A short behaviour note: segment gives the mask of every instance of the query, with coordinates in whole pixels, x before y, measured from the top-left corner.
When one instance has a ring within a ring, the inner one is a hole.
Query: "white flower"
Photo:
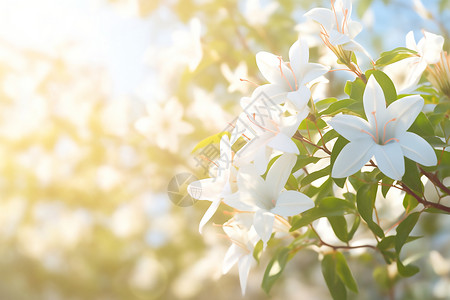
[[[246,119],[249,120],[247,125],[253,129],[253,133],[254,135],[250,141],[236,153],[235,160],[238,167],[244,166],[254,161],[255,166],[258,173],[262,174],[265,172],[273,150],[277,150],[286,153],[300,154],[296,145],[291,139],[304,117],[304,116],[300,119],[295,116],[285,117],[275,116],[272,118],[267,118],[263,116],[258,116],[254,114],[251,116],[246,114]],[[241,118],[245,118],[241,114]]]
[[[135,122],[134,126],[136,130],[151,140],[155,142],[157,146],[163,149],[167,149],[172,152],[177,152],[179,143],[178,137],[181,135],[185,135],[191,133],[194,129],[192,125],[182,120],[183,108],[176,98],[172,98],[162,106],[153,103],[149,103],[146,108],[147,110],[148,116],[142,117]]]
[[[223,197],[231,194],[232,188],[230,184],[230,179],[233,175],[233,169],[235,169],[232,165],[232,156],[231,145],[227,135],[223,135],[220,142],[220,157],[214,163],[217,168],[217,176],[214,178],[209,178],[196,181],[190,184],[187,189],[191,197],[201,200],[207,200],[213,202],[205,213],[200,223],[199,228],[200,233],[202,233],[202,228],[211,218],[219,206]],[[201,193],[198,197],[197,189],[201,188]]]
[[[241,289],[243,295],[245,295],[247,281],[250,269],[256,262],[253,256],[254,247],[259,240],[258,234],[256,233],[255,229],[252,225],[252,218],[251,214],[245,213],[240,213],[223,225],[223,229],[233,244],[230,247],[226,253],[223,263],[223,274],[226,274],[234,264],[238,263]]]
[[[279,7],[279,3],[275,2],[271,2],[267,3],[263,8],[260,0],[247,0],[245,5],[244,16],[249,24],[253,26],[258,26],[265,25],[270,17],[275,11]]]
[[[230,94],[236,91],[243,93],[247,92],[248,88],[248,84],[242,81],[243,78],[248,78],[248,69],[246,63],[243,61],[239,63],[239,64],[233,72],[228,65],[223,62],[220,67],[223,75],[227,80],[230,83],[227,90]]]
[[[424,105],[423,99],[419,95],[408,96],[395,101],[387,109],[383,91],[374,76],[370,77],[363,95],[364,110],[368,121],[352,115],[338,115],[328,122],[337,132],[350,141],[339,154],[332,169],[332,177],[341,178],[351,175],[359,170],[374,156],[379,169],[387,176],[396,180],[401,180],[405,171],[404,156],[425,166],[431,166],[437,164],[437,159],[433,149],[424,139],[413,133],[406,131],[412,124]]]
[[[277,104],[285,103],[287,97],[299,110],[309,99],[311,95],[310,91],[305,85],[318,78],[327,72],[329,68],[320,64],[314,63],[309,63],[309,49],[306,41],[297,40],[291,47],[289,51],[289,63],[284,62],[281,57],[267,52],[257,52],[256,59],[257,65],[261,73],[270,83],[261,86],[256,89],[255,93],[259,94],[263,93]]]
[[[273,231],[273,227],[275,215],[286,217],[295,215],[314,207],[314,202],[307,196],[297,191],[290,190],[284,192],[284,187],[296,162],[296,156],[291,154],[283,154],[274,162],[267,175],[265,180],[258,174],[252,165],[247,166],[240,169],[237,178],[238,192],[224,198],[224,203],[239,210],[244,211],[255,212],[253,220],[253,226],[265,245],[266,245]]]
[[[354,51],[361,51],[370,57],[364,48],[358,43],[353,40],[362,30],[362,26],[359,22],[353,21],[350,18],[352,10],[352,5],[350,0],[336,0],[338,1],[331,0],[332,9],[318,8],[313,8],[304,15],[308,17],[320,24],[322,29],[321,36],[325,44],[339,57],[341,57],[335,51],[339,51],[339,45],[343,50]]]
[[[394,75],[394,82],[399,93],[407,93],[413,91],[416,87],[423,73],[428,65],[438,63],[441,57],[444,41],[443,37],[423,30],[424,37],[417,43],[416,43],[413,32],[411,30],[406,36],[406,47],[417,52],[417,56],[407,58],[391,65],[386,68],[386,73],[389,75],[398,73],[399,69],[404,76],[396,80]]]

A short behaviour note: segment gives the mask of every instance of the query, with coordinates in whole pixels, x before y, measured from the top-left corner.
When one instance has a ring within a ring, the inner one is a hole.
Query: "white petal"
[[[388,114],[388,118],[393,118],[397,119],[392,123],[395,125],[395,136],[400,135],[404,133],[412,124],[415,120],[422,109],[424,105],[424,101],[422,97],[418,95],[411,95],[400,99],[394,102],[389,106],[387,110]],[[384,120],[387,122],[388,120]]]
[[[225,274],[229,271],[234,264],[238,262],[239,258],[243,255],[243,253],[242,249],[237,246],[236,244],[232,244],[227,251],[225,255],[224,260],[222,266],[222,273]]]
[[[264,146],[257,150],[255,157],[254,158],[254,162],[257,172],[261,175],[265,173],[270,159],[270,155],[272,154],[272,148]]]
[[[410,132],[406,132],[406,133],[400,136],[399,140],[404,156],[422,165],[427,166],[433,166],[437,164],[437,159],[434,151],[432,147],[421,137],[416,134]]]
[[[424,37],[421,41],[421,43],[423,39],[424,43],[422,50],[423,48],[423,58],[427,63],[428,64],[433,64],[437,63],[440,59],[440,54],[442,51],[444,42],[444,38],[442,36],[438,35],[425,31],[424,32]]]
[[[267,52],[261,51],[256,54],[256,59],[257,65],[262,75],[271,83],[275,83],[285,87],[289,89],[289,85],[285,78],[288,78],[290,85],[294,80],[291,71],[284,62],[280,62],[280,58],[273,54]],[[281,71],[279,70],[281,66]]]
[[[226,182],[223,181],[216,178],[207,178],[193,182],[188,185],[187,190],[190,196],[196,199],[200,200],[204,200],[215,201],[216,199],[220,199],[222,193]]]
[[[347,24],[348,29],[348,33],[351,39],[355,38],[358,34],[362,31],[363,27],[361,23],[354,21],[349,21]]]
[[[238,210],[243,211],[254,211],[258,209],[259,209],[256,205],[252,205],[242,202],[240,196],[241,196],[240,192],[236,192],[236,193],[224,197],[223,202],[227,205]]]
[[[300,72],[296,72],[298,83],[299,86],[304,85],[318,78],[328,72],[330,68],[326,66],[316,63],[309,63],[303,67]]]
[[[256,231],[263,242],[265,247],[271,236],[273,228],[274,216],[274,214],[270,212],[260,209],[255,212],[254,219],[254,224],[253,224]]]
[[[384,145],[378,145],[378,144],[373,147],[373,151],[376,163],[381,172],[387,176],[395,180],[401,180],[404,174],[405,170],[404,159],[402,150],[400,144],[394,141]]]
[[[333,25],[335,21],[333,12],[331,10],[323,8],[314,8],[304,14],[306,15],[305,16],[310,18],[319,23],[323,25],[326,30],[330,30]]]
[[[423,59],[416,57],[412,57],[408,59],[409,64],[408,65],[409,68],[406,73],[407,74],[406,78],[402,84],[399,93],[402,94],[408,93],[416,89],[416,87],[421,77],[427,66],[427,63]]]
[[[289,53],[290,64],[295,73],[297,70],[301,70],[304,65],[308,63],[309,57],[309,49],[306,40],[302,40],[298,39],[290,48]]]
[[[341,33],[334,29],[329,32],[329,40],[332,45],[342,45],[347,43],[350,42],[350,38],[348,35],[344,34]]]
[[[417,45],[415,40],[413,31],[409,31],[406,36],[406,40],[405,44],[407,48],[417,51]]]
[[[368,140],[364,139],[351,142],[344,146],[344,147],[339,154],[334,163],[331,176],[335,178],[343,178],[352,175],[358,171],[369,161],[372,156],[372,147],[377,144],[372,140]]]
[[[266,179],[266,183],[268,186],[269,190],[274,192],[274,195],[278,196],[280,192],[284,187],[287,181],[296,162],[296,156],[292,154],[283,154],[274,162],[267,174]]]
[[[368,81],[364,92],[363,99],[364,109],[367,119],[371,125],[375,124],[375,120],[374,117],[373,112],[376,112],[376,118],[379,122],[386,109],[386,104],[385,97],[383,91],[381,87],[376,80],[375,76],[371,76]]]
[[[239,267],[239,273],[241,289],[242,295],[245,295],[245,293],[249,272],[253,262],[253,257],[251,253],[240,258],[238,263]]]
[[[286,100],[287,93],[291,91],[291,89],[282,85],[274,83],[269,84],[265,84],[260,86],[255,89],[252,95],[252,100],[260,98],[264,98],[268,100],[266,102],[268,106],[274,105],[283,104]],[[244,107],[243,107],[246,112],[248,110]]]
[[[327,123],[332,126],[335,131],[336,131],[345,138],[350,141],[358,139],[365,139],[369,138],[372,139],[367,132],[372,133],[369,123],[363,119],[352,115],[337,115]]]
[[[217,201],[213,201],[212,203],[205,213],[200,222],[199,226],[199,230],[200,234],[202,234],[202,230],[204,225],[208,222],[217,210],[221,202],[220,200],[215,200]]]
[[[308,103],[311,96],[311,91],[305,86],[300,86],[299,89],[293,92],[289,92],[287,95],[287,99],[294,105],[297,111],[301,111],[305,109],[306,108]]]
[[[302,193],[295,191],[290,190],[281,193],[278,198],[276,204],[275,208],[272,209],[271,212],[285,217],[296,215],[314,207],[314,203],[312,199]]]
[[[299,151],[296,145],[291,139],[291,138],[282,133],[279,133],[266,145],[274,149],[287,153],[292,153],[299,154]]]

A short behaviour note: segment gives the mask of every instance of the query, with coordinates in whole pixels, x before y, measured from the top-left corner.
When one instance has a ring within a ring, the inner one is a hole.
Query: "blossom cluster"
[[[434,129],[425,133],[424,127],[446,121],[442,118],[433,124],[434,116],[425,113],[424,104],[429,104],[436,109],[447,100],[448,91],[441,87],[449,86],[448,58],[443,49],[444,37],[423,31],[424,37],[416,44],[412,31],[406,35],[406,46],[382,53],[379,59],[374,62],[368,52],[354,39],[362,30],[361,24],[351,19],[352,6],[350,0],[331,1],[331,9],[315,8],[304,14],[319,24],[321,38],[324,44],[356,79],[347,83],[345,91],[350,98],[339,100],[335,98],[319,99],[312,96],[316,86],[328,83],[327,75],[331,67],[310,61],[308,43],[300,37],[289,49],[289,60],[268,52],[256,53],[256,64],[267,83],[258,86],[249,97],[243,97],[240,102],[243,110],[229,132],[223,132],[220,141],[220,155],[211,164],[211,177],[191,184],[187,189],[192,197],[213,202],[200,221],[200,233],[222,203],[233,209],[233,217],[221,226],[232,244],[224,258],[223,272],[227,273],[234,264],[238,264],[241,287],[244,295],[250,270],[271,239],[291,235],[294,240],[287,248],[291,254],[300,250],[299,244],[322,252],[322,266],[341,263],[339,249],[373,248],[381,252],[387,262],[397,261],[398,272],[406,277],[415,273],[412,265],[404,266],[398,254],[407,238],[400,238],[406,220],[416,220],[425,209],[432,208],[448,212],[449,208],[439,203],[429,202],[423,195],[421,176],[445,192],[449,190],[441,183],[445,172],[441,171],[436,153],[444,153],[448,138]],[[383,186],[383,197],[392,188],[398,189],[410,203],[405,209],[405,216],[392,226],[397,228],[397,236],[385,235],[389,231],[372,218],[379,185]],[[323,240],[316,229],[318,220],[326,217],[334,233],[345,246],[331,245]],[[356,231],[363,231],[360,225],[361,218],[367,225],[366,231],[373,232],[375,239],[363,246],[353,237]],[[283,251],[279,251],[267,268],[262,287],[270,291],[269,279],[274,261],[280,263]],[[421,80],[424,71],[432,84],[431,89],[440,103],[422,91],[425,85]],[[340,282],[351,290],[357,291],[353,279],[340,274],[337,267]],[[372,68],[363,73],[355,53],[371,61]],[[392,236],[396,241],[394,257],[384,248]],[[332,294],[336,292],[336,288],[324,272],[324,277]],[[355,215],[354,225],[349,232],[346,225],[350,215]],[[423,211],[413,211],[418,204],[424,205]],[[396,76],[392,70],[403,72],[403,76]],[[311,183],[325,178],[317,187]],[[328,252],[321,247],[328,246]],[[344,269],[348,268],[344,260]]]

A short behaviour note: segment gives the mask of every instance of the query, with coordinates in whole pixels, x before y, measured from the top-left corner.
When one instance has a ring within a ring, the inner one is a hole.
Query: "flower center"
[[[285,80],[289,86],[292,92],[298,89],[298,84],[297,79],[293,70],[290,64],[288,64],[288,66],[290,70],[291,71],[294,78],[295,84],[295,90],[293,88],[289,80],[288,79],[285,75],[282,69],[282,64],[284,63],[281,56],[276,57],[279,59],[279,68],[281,75]]]
[[[385,145],[391,141],[394,141],[399,142],[398,138],[393,137],[389,138],[386,140],[386,129],[388,124],[397,120],[396,118],[391,119],[384,124],[383,129],[383,134],[381,140],[379,134],[378,122],[376,116],[376,110],[371,113],[373,115],[375,123],[375,135],[361,128],[361,132],[363,132],[369,135],[374,141],[376,143],[380,145]]]

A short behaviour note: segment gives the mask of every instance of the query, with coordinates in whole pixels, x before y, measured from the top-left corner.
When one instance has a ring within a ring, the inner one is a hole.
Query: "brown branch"
[[[310,225],[311,230],[316,234],[316,235],[319,240],[319,247],[323,246],[327,246],[333,249],[333,250],[344,249],[349,250],[353,249],[366,248],[370,248],[374,250],[379,251],[379,250],[376,246],[365,244],[367,245],[351,246],[342,246],[332,245],[322,240],[320,236],[319,236],[317,232],[311,224]]]
[[[420,172],[428,178],[434,185],[438,187],[444,192],[448,195],[450,195],[450,189],[448,188],[440,181],[435,173],[433,173],[426,171],[419,166],[419,168]]]
[[[441,203],[430,202],[418,195],[413,191],[405,184],[403,182],[399,182],[403,190],[404,191],[414,197],[416,200],[427,208],[431,207],[450,213],[450,207],[440,204]]]
[[[317,148],[322,150],[326,153],[330,155],[331,155],[331,151],[325,147],[320,146],[312,142],[304,137],[297,131],[294,135],[293,138],[298,140],[302,142],[305,142]]]

